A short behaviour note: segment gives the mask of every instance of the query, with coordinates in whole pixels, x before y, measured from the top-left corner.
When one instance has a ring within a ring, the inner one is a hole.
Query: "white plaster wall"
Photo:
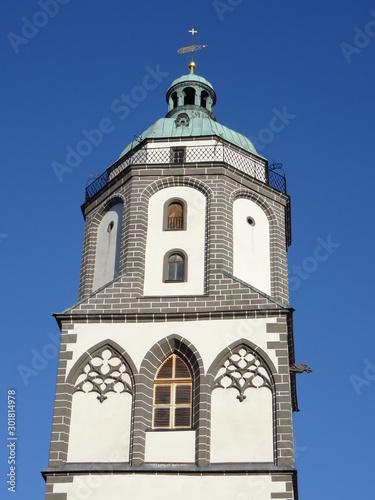
[[[268,218],[262,209],[255,203],[252,200],[239,198],[235,201],[233,207],[233,275],[250,284],[269,295],[271,294],[270,279],[270,235]],[[246,221],[249,216],[255,221],[255,225],[251,225]]]
[[[118,275],[121,238],[121,227],[123,206],[121,202],[111,208],[104,216],[100,223],[98,228],[94,278],[93,290],[96,290],[107,283],[111,281]],[[108,233],[108,226],[113,221],[113,229]]]
[[[170,335],[175,334],[182,336],[192,343],[201,356],[205,371],[207,371],[209,367],[218,354],[230,344],[242,338],[248,339],[269,355],[278,370],[278,360],[275,349],[267,349],[267,343],[279,340],[279,333],[266,333],[266,323],[276,323],[276,318],[256,318],[258,319],[220,320],[174,322],[111,324],[77,324],[70,333],[77,334],[77,342],[68,346],[72,351],[72,359],[67,360],[67,374],[82,354],[100,342],[106,339],[111,339],[126,351],[135,364],[138,371],[146,354],[151,347],[162,339]]]
[[[272,482],[271,475],[214,475],[210,476],[190,475],[173,475],[160,473],[156,474],[127,474],[123,475],[109,474],[101,476],[96,474],[75,476],[72,483],[62,483],[54,484],[53,493],[67,493],[67,500],[87,499],[94,500],[144,500],[148,499],[157,500],[206,500],[271,500],[271,493],[278,493],[281,499],[281,493],[286,493],[286,481],[279,481]]]
[[[172,187],[163,189],[152,196],[149,201],[147,239],[146,247],[145,270],[144,295],[195,295],[204,293],[205,259],[205,224],[206,202],[205,196],[196,189],[188,187]],[[176,283],[163,283],[163,263],[165,254],[172,249],[181,249],[188,255],[187,281]],[[186,215],[186,230],[168,231],[163,231],[163,223],[164,205],[170,198],[179,198],[185,201],[187,206]]]
[[[131,410],[132,396],[127,393],[108,393],[106,400],[100,403],[97,398],[97,393],[89,393],[77,392],[73,396],[71,422],[68,451],[68,462],[129,462],[129,452],[131,417]]]
[[[77,342],[68,345],[72,353],[72,359],[67,360],[67,376],[74,365],[83,354],[104,340],[111,339],[123,349],[134,363],[138,372],[145,356],[151,347],[162,339],[173,334],[183,337],[197,349],[201,357],[205,374],[216,356],[232,343],[243,338],[248,339],[260,349],[267,353],[278,370],[278,360],[275,349],[267,349],[267,343],[280,340],[279,333],[266,333],[266,323],[276,323],[276,318],[259,318],[255,319],[193,321],[179,322],[92,324],[78,324],[69,332],[77,335]],[[128,440],[130,425],[131,403],[130,395],[108,393],[108,399],[101,404],[94,393],[87,394],[76,393],[73,400],[72,419],[68,457],[68,461],[128,461]],[[228,416],[227,410],[234,408],[243,408],[247,411],[238,413],[238,420],[235,425],[242,428],[252,421],[254,426],[262,430],[262,434],[247,434],[246,440],[253,444],[262,435],[271,435],[269,430],[270,414],[265,411],[261,413],[254,413],[255,408],[272,408],[271,403],[262,398],[263,389],[250,389],[246,391],[246,399],[242,404],[236,399],[237,391],[216,389],[213,393],[212,407],[213,425],[213,461],[221,461],[225,448],[222,443],[226,430],[224,425],[234,418],[232,413]],[[150,433],[147,437],[150,447],[146,447],[147,460],[165,459],[188,462],[193,461],[192,441],[184,442],[185,451],[171,451],[171,443],[164,451],[167,455],[157,457],[155,450],[157,438],[155,433]],[[259,447],[259,455],[252,455],[254,460],[268,461],[263,448]],[[100,446],[91,446],[92,439],[97,435]],[[222,400],[224,393],[228,393],[228,400]],[[225,417],[219,420],[222,413]],[[238,435],[235,439],[243,439]]]
[[[145,462],[172,463],[194,463],[195,459],[195,430],[186,430],[182,431],[164,432],[162,431],[146,432],[145,458]]]
[[[245,393],[246,398],[241,402],[236,398],[238,391],[234,389],[218,389],[213,390],[211,402],[211,463],[220,462],[273,462],[273,445],[272,394],[269,388],[249,388]]]

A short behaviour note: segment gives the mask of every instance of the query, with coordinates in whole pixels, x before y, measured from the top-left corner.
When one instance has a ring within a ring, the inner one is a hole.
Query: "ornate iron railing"
[[[170,217],[172,216],[168,217],[168,229],[171,230],[176,230],[183,229],[183,218],[181,217]]]
[[[220,163],[224,162],[266,184],[286,194],[286,180],[284,176],[268,169],[266,161],[259,160],[250,155],[235,149],[223,143],[218,143],[214,145],[196,146],[189,146],[185,147],[184,163],[174,162],[173,147],[151,148],[142,148],[128,153],[124,158],[122,162],[110,167],[100,176],[87,186],[86,191],[86,201],[92,197],[120,173],[132,165],[153,164],[168,164],[180,167],[185,164],[203,162]]]
[[[286,182],[286,180],[285,175],[278,174],[277,172],[273,171],[269,171],[268,174],[268,185],[284,193],[287,193]]]
[[[103,187],[107,184],[109,180],[109,176],[108,171],[106,171],[98,177],[89,184],[86,187],[86,195],[85,197],[86,201],[88,200],[96,194]]]

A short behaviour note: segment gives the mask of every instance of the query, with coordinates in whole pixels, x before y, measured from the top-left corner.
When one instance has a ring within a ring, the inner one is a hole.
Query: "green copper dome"
[[[174,80],[171,85],[169,89],[169,90],[176,85],[184,82],[188,82],[190,83],[195,82],[202,83],[208,86],[213,90],[213,87],[210,82],[208,82],[205,78],[200,76],[193,73],[189,73],[191,74],[184,75]]]
[[[204,78],[193,73],[176,78],[167,91],[166,97],[168,105],[168,112],[165,118],[161,118],[152,125],[122,151],[120,158],[147,139],[171,139],[203,137],[210,137],[214,136],[218,139],[232,144],[245,151],[259,156],[253,144],[247,137],[216,122],[213,110],[216,100],[216,94],[211,84]]]
[[[245,136],[226,127],[207,117],[192,118],[188,126],[177,126],[175,118],[161,118],[140,135],[137,141],[130,144],[122,151],[120,158],[136,146],[138,146],[139,142],[148,139],[186,138],[193,137],[206,137],[215,136],[220,140],[226,141],[246,151],[259,156],[252,142]]]

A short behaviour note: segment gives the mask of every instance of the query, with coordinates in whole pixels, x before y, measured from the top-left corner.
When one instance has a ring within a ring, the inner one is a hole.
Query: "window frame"
[[[209,96],[209,94],[207,90],[202,90],[200,97],[200,104],[202,108],[208,109],[207,106],[207,99]]]
[[[172,109],[175,109],[178,105],[178,96],[177,91],[174,91],[171,95],[171,97],[170,97],[172,100],[173,105]]]
[[[185,264],[183,255],[178,253],[174,253],[169,255],[167,264],[168,268],[168,281],[183,281],[184,273],[184,264]],[[173,275],[173,277],[170,276]]]
[[[164,204],[163,211],[163,230],[166,231],[186,231],[187,229],[187,204],[184,199],[178,198],[172,198],[167,200]],[[181,205],[182,205],[182,227],[177,229],[169,228],[168,219],[168,209],[170,205],[175,204],[173,203],[177,203]]]
[[[194,378],[192,370],[188,363],[179,353],[173,352],[165,358],[158,368],[155,374],[153,384],[152,409],[152,430],[157,431],[174,431],[189,430],[193,429],[193,410],[194,388]],[[189,408],[189,426],[176,426],[175,424],[176,408]],[[164,408],[169,410],[169,426],[155,426],[155,410]],[[170,403],[156,403],[156,387],[170,387]],[[176,358],[181,360],[189,371],[190,378],[182,378],[174,377],[175,363]],[[188,386],[190,390],[190,403],[176,403],[177,387],[182,387],[184,386]],[[160,371],[170,358],[174,358],[172,372],[172,377],[161,379],[156,379]]]
[[[163,266],[163,282],[168,283],[182,283],[187,282],[188,274],[187,272],[188,260],[187,254],[181,249],[174,249],[169,251],[164,255]],[[183,276],[181,280],[169,280],[169,261],[170,257],[175,254],[181,256],[183,260]]]
[[[182,146],[179,147],[172,147],[170,153],[170,163],[174,165],[180,165],[186,162],[186,147]],[[178,152],[182,152],[182,161],[175,161],[176,159],[176,153],[180,153]]]
[[[196,103],[196,98],[197,92],[196,88],[193,87],[189,85],[183,88],[184,101],[183,105],[186,106],[194,106]]]

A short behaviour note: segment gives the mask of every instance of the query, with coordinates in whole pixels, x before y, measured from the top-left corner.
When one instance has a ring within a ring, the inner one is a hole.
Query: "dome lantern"
[[[168,105],[168,112],[165,118],[169,118],[184,113],[188,114],[189,118],[193,118],[208,117],[216,121],[215,117],[213,113],[213,108],[216,102],[216,94],[211,84],[206,79],[191,72],[190,74],[181,77],[175,80],[167,91],[166,98]]]

